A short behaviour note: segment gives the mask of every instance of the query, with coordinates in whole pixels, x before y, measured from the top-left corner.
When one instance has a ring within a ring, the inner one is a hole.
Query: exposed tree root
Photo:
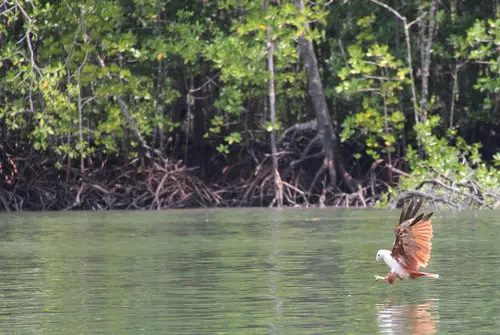
[[[427,199],[427,202],[432,204],[438,208],[444,206],[453,209],[465,209],[473,207],[478,208],[489,208],[491,209],[500,208],[500,188],[494,189],[486,189],[473,179],[469,179],[465,181],[461,181],[455,180],[432,169],[434,179],[424,179],[413,189],[402,191],[390,202],[390,207],[396,207],[402,204],[406,199],[416,197]]]
[[[486,189],[473,179],[457,181],[435,172],[432,179],[424,179],[413,189],[398,192],[397,185],[400,176],[410,176],[404,170],[404,162],[398,160],[393,167],[382,160],[374,162],[365,175],[358,178],[355,192],[329,187],[325,180],[329,176],[325,173],[318,177],[317,171],[323,163],[321,157],[311,158],[308,164],[292,164],[300,159],[300,154],[291,146],[278,153],[279,171],[273,169],[270,156],[264,152],[246,148],[235,166],[223,168],[225,175],[209,184],[199,178],[196,169],[185,167],[181,161],[163,160],[157,156],[146,168],[139,158],[115,169],[106,168],[106,161],[99,167],[81,172],[80,167],[64,167],[57,169],[42,158],[7,155],[8,159],[3,160],[0,177],[0,211],[45,210],[99,210],[122,209],[158,209],[204,207],[263,206],[276,206],[278,202],[276,188],[285,206],[300,207],[320,206],[349,207],[369,207],[375,205],[387,190],[392,189],[397,192],[387,200],[390,207],[399,207],[410,197],[426,198],[431,206],[440,207],[445,206],[455,209],[473,207],[500,208],[500,189]],[[34,161],[42,162],[35,166]]]
[[[287,206],[309,206],[309,202],[308,197],[299,185],[299,181],[297,177],[293,180],[283,181],[280,176],[278,180],[279,185],[276,185],[276,180],[272,166],[265,165],[265,161],[257,167],[255,174],[246,181],[240,183],[236,190],[236,194],[240,193],[243,195],[240,199],[238,206],[274,206],[278,200],[275,188],[279,187],[279,195],[283,197],[283,203]]]
[[[279,141],[279,142],[286,151],[293,152],[297,157],[288,164],[293,167],[307,164],[310,165],[313,161],[321,160],[321,164],[318,166],[313,179],[309,185],[307,193],[312,194],[316,188],[317,190],[321,180],[321,185],[327,184],[332,189],[338,187],[350,193],[356,192],[358,188],[358,183],[344,167],[340,150],[336,142],[336,136],[332,137],[331,142],[333,149],[327,150],[324,147],[326,132],[318,131],[318,123],[315,119],[307,122],[295,125],[285,130]],[[331,152],[335,153],[332,156]]]
[[[4,211],[37,210],[66,210],[75,209],[98,210],[121,209],[157,209],[187,207],[205,207],[222,205],[222,198],[215,187],[210,188],[193,173],[179,162],[175,164],[167,160],[160,162],[155,162],[152,167],[145,169],[139,167],[139,160],[135,160],[126,166],[112,170],[97,169],[88,171],[84,174],[77,168],[63,168],[59,170],[52,168],[36,168],[26,167],[19,170],[24,172],[3,183],[3,189],[0,195],[0,205]],[[54,170],[58,176],[54,181]]]

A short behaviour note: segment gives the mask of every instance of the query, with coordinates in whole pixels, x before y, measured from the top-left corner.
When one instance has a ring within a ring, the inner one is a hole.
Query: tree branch
[[[410,39],[409,29],[412,25],[420,20],[423,16],[423,15],[414,21],[409,24],[407,22],[407,18],[388,5],[377,0],[369,0],[374,3],[385,8],[390,11],[403,22],[405,34],[405,38],[407,49],[407,60],[409,69],[411,89],[412,95],[412,101],[414,109],[414,113],[415,123],[419,123],[418,109],[416,92],[414,76],[413,72],[411,44]]]
[[[427,199],[437,202],[445,203],[451,207],[456,209],[460,209],[460,207],[456,204],[448,200],[444,197],[431,194],[420,191],[412,190],[414,191],[406,191],[399,195],[395,203],[396,204],[409,198],[415,197]]]
[[[298,123],[286,129],[283,133],[278,142],[278,146],[279,145],[286,139],[288,135],[292,134],[292,140],[295,136],[296,132],[305,131],[317,131],[317,125],[318,127],[317,119],[313,119],[313,120],[306,122],[302,123]]]
[[[146,143],[141,134],[139,130],[136,126],[133,118],[129,111],[127,106],[123,99],[122,99],[120,95],[116,94],[115,97],[119,104],[121,111],[134,134],[142,148],[147,149],[146,153],[149,157],[150,158],[149,154],[147,152],[152,149],[146,144]]]

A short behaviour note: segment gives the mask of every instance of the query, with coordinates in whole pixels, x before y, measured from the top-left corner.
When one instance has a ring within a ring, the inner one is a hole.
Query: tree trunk
[[[274,82],[275,78],[274,65],[274,43],[272,40],[272,29],[269,24],[267,27],[267,45],[268,53],[267,57],[268,65],[268,69],[270,76],[268,86],[269,84],[269,93],[268,91],[269,99],[270,119],[273,128],[270,133],[271,151],[275,185],[275,197],[278,207],[283,207],[283,188],[279,171],[277,152],[276,130],[274,128],[276,124],[276,101],[275,86]]]
[[[421,48],[422,66],[422,84],[421,101],[420,105],[421,109],[421,117],[424,122],[427,118],[428,106],[428,87],[430,72],[431,59],[432,43],[437,27],[436,19],[437,5],[438,7],[437,0],[432,0],[428,26],[424,23],[421,31],[422,33],[422,44]],[[427,27],[427,38],[425,38],[425,31]]]
[[[308,92],[311,98],[318,125],[318,135],[322,140],[324,156],[323,164],[315,178],[315,180],[323,173],[327,171],[330,178],[330,186],[334,187],[337,183],[337,171],[341,172],[341,176],[346,182],[346,186],[352,191],[354,191],[352,187],[352,178],[347,174],[341,162],[341,158],[337,142],[337,136],[333,128],[331,117],[326,100],[319,72],[317,59],[314,50],[312,41],[307,39],[302,35],[298,38],[300,53],[304,63],[308,84]],[[304,12],[304,0],[294,0],[295,5],[299,11]],[[310,30],[307,22],[305,25],[305,31]]]

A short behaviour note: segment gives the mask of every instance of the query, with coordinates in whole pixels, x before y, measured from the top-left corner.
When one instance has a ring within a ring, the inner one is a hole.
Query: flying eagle
[[[377,252],[376,261],[383,261],[392,269],[385,277],[375,276],[375,280],[383,280],[392,285],[398,277],[401,280],[409,278],[414,279],[421,277],[439,278],[439,274],[433,274],[419,271],[419,267],[426,267],[430,259],[431,241],[433,234],[432,226],[430,218],[433,213],[416,215],[418,212],[423,202],[419,202],[414,208],[413,200],[405,211],[404,206],[398,224],[395,229],[396,238],[391,251],[382,249]]]

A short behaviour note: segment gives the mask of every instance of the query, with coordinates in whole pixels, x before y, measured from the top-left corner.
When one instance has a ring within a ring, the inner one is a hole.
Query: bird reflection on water
[[[415,304],[401,304],[393,303],[377,304],[378,322],[380,334],[401,334],[424,335],[435,334],[437,331],[437,322],[439,318],[438,311],[438,299],[428,299],[425,303]]]

